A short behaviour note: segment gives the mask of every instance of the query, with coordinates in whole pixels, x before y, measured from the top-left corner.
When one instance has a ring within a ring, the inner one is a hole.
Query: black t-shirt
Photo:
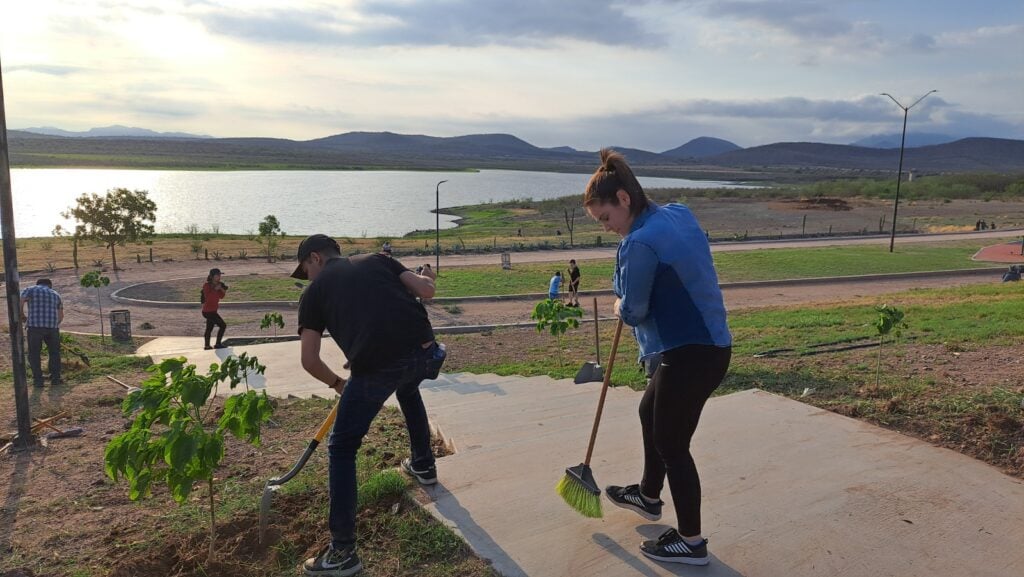
[[[578,267],[574,268],[571,268],[569,272],[570,278],[570,285],[574,287],[578,287],[580,280],[580,271]]]
[[[317,278],[306,288],[300,301],[298,318],[299,332],[305,329],[321,332],[326,328],[351,363],[350,367],[353,374],[360,374],[384,368],[393,360],[434,339],[433,331],[425,309],[407,289],[398,277],[407,270],[399,261],[381,254],[368,254],[329,260]]]

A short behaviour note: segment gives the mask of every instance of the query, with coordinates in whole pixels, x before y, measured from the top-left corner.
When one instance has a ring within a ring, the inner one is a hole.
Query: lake
[[[16,234],[20,237],[49,236],[57,223],[69,227],[72,223],[60,216],[83,193],[103,193],[112,188],[145,189],[157,205],[156,232],[184,232],[191,224],[203,231],[240,234],[255,230],[266,215],[276,215],[284,232],[298,235],[321,232],[335,236],[400,236],[415,230],[434,230],[435,187],[440,180],[448,180],[440,186],[440,207],[446,207],[529,198],[540,200],[582,193],[590,175],[502,170],[485,170],[478,172],[347,171],[184,171],[93,169],[15,169],[11,171]],[[734,183],[665,178],[639,178],[644,188],[699,188],[743,186]],[[455,227],[453,217],[441,214],[441,228]]]

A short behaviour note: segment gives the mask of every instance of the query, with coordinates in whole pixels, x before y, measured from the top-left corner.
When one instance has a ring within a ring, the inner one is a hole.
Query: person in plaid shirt
[[[21,293],[22,305],[22,317],[28,328],[28,354],[34,385],[42,388],[44,380],[41,365],[41,354],[42,344],[45,343],[49,352],[49,370],[52,385],[61,385],[61,362],[59,325],[63,321],[64,315],[61,297],[52,287],[51,279],[38,279],[36,285],[26,289]]]

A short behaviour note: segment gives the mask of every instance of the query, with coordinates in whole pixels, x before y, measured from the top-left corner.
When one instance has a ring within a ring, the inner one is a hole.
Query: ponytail
[[[630,214],[634,216],[639,214],[646,210],[650,202],[625,159],[621,154],[609,148],[603,148],[600,152],[601,165],[592,175],[586,187],[583,202],[584,207],[596,204],[608,204],[619,206],[618,191],[623,189],[630,197]]]

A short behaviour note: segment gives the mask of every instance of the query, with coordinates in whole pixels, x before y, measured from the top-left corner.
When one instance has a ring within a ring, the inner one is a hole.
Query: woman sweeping
[[[634,511],[649,520],[660,520],[663,503],[660,498],[666,476],[675,507],[677,527],[667,530],[656,540],[643,541],[640,552],[657,561],[704,565],[708,564],[707,540],[703,538],[701,524],[701,491],[698,473],[690,451],[690,442],[707,399],[723,380],[729,366],[732,340],[707,238],[689,209],[679,204],[659,206],[649,200],[623,157],[611,149],[600,151],[601,164],[587,184],[583,202],[589,214],[607,230],[621,236],[614,275],[615,314],[634,329],[642,362],[660,353],[662,357],[638,406],[643,434],[644,466],[639,484],[606,487],[606,497],[617,506]]]
[[[218,313],[219,303],[226,294],[228,287],[221,282],[221,272],[217,267],[210,270],[205,283],[203,284],[201,292],[202,314],[206,321],[204,336],[204,348],[208,350],[212,348],[226,348],[222,341],[227,324]],[[215,345],[211,347],[210,339],[214,325],[218,327],[218,331]]]

